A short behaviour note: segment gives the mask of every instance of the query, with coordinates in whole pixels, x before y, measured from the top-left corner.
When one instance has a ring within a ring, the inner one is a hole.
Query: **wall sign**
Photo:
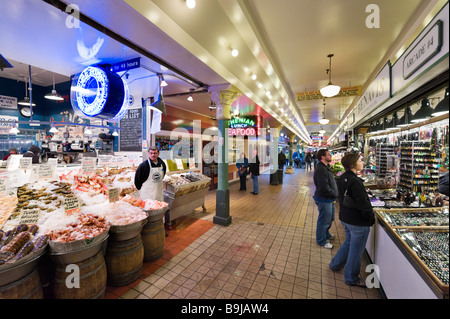
[[[73,108],[76,113],[80,112],[86,116],[118,121],[124,115],[129,104],[129,91],[127,83],[117,74],[103,68],[90,66],[86,68],[80,73],[73,78],[71,89],[71,103]]]
[[[260,135],[261,121],[261,117],[257,116],[250,116],[246,117],[242,117],[233,119],[228,121],[229,128],[228,131],[229,136],[253,136]]]
[[[0,108],[15,109],[19,108],[18,107],[17,97],[13,97],[2,95],[0,95]]]
[[[142,151],[143,143],[142,136],[143,132],[142,108],[137,109],[128,109],[125,114],[120,121],[119,140],[119,151],[135,151],[139,152]]]
[[[415,45],[405,56],[403,59],[403,78],[406,79],[419,69],[430,59],[439,52],[442,46],[442,34],[443,22],[439,19],[433,26]]]

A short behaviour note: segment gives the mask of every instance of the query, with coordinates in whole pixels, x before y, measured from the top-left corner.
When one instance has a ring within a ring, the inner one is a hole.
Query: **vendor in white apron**
[[[159,158],[159,151],[157,147],[151,146],[148,151],[149,158],[147,160],[140,164],[136,171],[135,178],[135,185],[138,190],[140,190],[140,198],[144,200],[149,199],[160,201],[164,201],[163,188],[163,179],[165,175],[166,171],[166,166],[164,162]]]

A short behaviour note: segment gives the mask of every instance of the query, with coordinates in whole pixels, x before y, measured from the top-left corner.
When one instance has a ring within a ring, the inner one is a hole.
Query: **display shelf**
[[[400,170],[399,187],[404,189],[411,190],[415,192],[422,191],[431,191],[437,188],[439,177],[439,167],[440,161],[435,150],[432,149],[430,141],[405,141],[401,143],[400,154]]]
[[[443,207],[439,208],[429,208],[389,209],[379,208],[373,209],[376,213],[378,221],[386,231],[390,237],[416,270],[418,274],[436,294],[436,296],[448,299],[449,295],[449,271],[448,267],[449,263],[449,216],[448,207]],[[409,278],[412,282],[415,278]]]
[[[389,155],[394,155],[394,145],[390,144],[383,143],[378,145],[377,144],[376,153],[376,175],[378,179],[383,179],[386,175],[386,174],[389,169],[387,166],[388,158]]]

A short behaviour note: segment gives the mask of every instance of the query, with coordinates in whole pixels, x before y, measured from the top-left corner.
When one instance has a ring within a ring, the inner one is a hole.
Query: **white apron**
[[[150,160],[149,159],[150,171],[149,176],[143,184],[140,190],[140,198],[144,200],[149,199],[160,201],[164,201],[163,188],[163,167],[155,167],[155,168],[151,166]]]

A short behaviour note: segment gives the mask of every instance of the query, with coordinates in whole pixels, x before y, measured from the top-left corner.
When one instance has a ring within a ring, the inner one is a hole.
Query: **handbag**
[[[348,189],[348,184],[343,195],[343,201],[342,203],[344,207],[355,209],[359,208],[354,199],[347,193]]]
[[[246,165],[242,165],[239,169],[239,175],[241,176],[247,173],[247,167],[244,166]]]

